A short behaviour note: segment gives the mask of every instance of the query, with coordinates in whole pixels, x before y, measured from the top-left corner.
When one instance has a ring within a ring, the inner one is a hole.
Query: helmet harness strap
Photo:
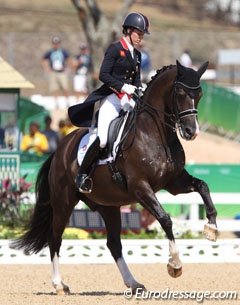
[[[127,33],[128,37],[129,35],[130,41],[132,46],[134,47],[133,40],[132,42],[132,37],[131,36],[134,30],[134,28],[132,27],[128,28],[131,30],[128,32]]]

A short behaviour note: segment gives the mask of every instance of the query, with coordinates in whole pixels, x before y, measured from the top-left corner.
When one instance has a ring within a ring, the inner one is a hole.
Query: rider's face
[[[134,29],[131,34],[131,39],[133,43],[133,44],[135,47],[139,45],[139,44],[142,40],[144,36],[144,32],[141,31],[137,29]]]

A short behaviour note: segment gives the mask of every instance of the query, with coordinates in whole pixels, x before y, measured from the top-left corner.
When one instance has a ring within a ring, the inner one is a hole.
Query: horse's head
[[[173,103],[174,113],[179,130],[182,138],[187,140],[191,140],[195,139],[199,132],[199,127],[197,119],[197,109],[199,101],[202,95],[202,92],[200,84],[200,79],[203,74],[206,70],[209,62],[206,62],[196,71],[190,68],[185,67],[177,61],[177,74],[176,78],[174,82],[174,99]]]

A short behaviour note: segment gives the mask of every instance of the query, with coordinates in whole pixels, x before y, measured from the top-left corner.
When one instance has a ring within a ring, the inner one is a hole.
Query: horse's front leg
[[[208,223],[204,226],[203,233],[204,237],[211,241],[216,241],[218,232],[216,221],[217,213],[211,198],[209,189],[207,184],[203,181],[194,177],[193,178],[193,184],[195,187],[195,191],[197,191],[201,196],[203,200],[206,210],[206,215],[208,219]]]
[[[172,221],[170,217],[164,210],[157,199],[153,191],[150,187],[145,186],[144,189],[140,190],[139,189],[135,191],[135,195],[139,203],[150,213],[158,220],[161,226],[165,232],[167,237],[169,240],[169,250],[170,256],[167,268],[169,275],[175,278],[181,276],[182,272],[182,264],[179,257],[179,251],[176,245],[172,229]]]
[[[218,232],[217,227],[216,220],[217,212],[212,201],[210,194],[209,188],[205,182],[192,176],[185,170],[181,174],[176,180],[166,187],[166,190],[170,192],[171,194],[175,195],[183,193],[198,192],[202,198],[206,209],[206,215],[208,219],[208,223],[204,226],[203,234],[206,238],[212,241],[216,241]]]
[[[133,294],[137,293],[136,292],[137,288],[141,288],[142,290],[146,290],[144,286],[135,280],[128,267],[126,263],[122,254],[122,247],[120,238],[121,228],[121,216],[119,207],[112,207],[99,206],[98,211],[103,218],[107,232],[107,245],[112,255],[121,274],[124,282],[127,287],[132,289]]]

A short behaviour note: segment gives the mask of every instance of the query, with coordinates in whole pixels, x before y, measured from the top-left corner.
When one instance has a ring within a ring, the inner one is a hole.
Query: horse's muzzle
[[[184,124],[180,124],[179,127],[179,131],[182,138],[188,141],[191,140],[193,140],[198,136],[199,132],[199,127],[198,123],[194,126],[185,126]]]

